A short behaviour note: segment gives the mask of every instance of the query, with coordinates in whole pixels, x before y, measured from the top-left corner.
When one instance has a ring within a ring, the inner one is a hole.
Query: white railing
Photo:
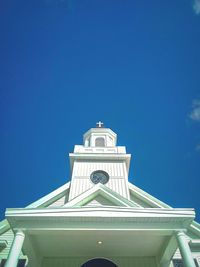
[[[74,153],[112,153],[116,154],[120,153],[125,154],[126,152],[126,148],[124,146],[110,147],[85,147],[80,145],[76,145],[74,148]]]

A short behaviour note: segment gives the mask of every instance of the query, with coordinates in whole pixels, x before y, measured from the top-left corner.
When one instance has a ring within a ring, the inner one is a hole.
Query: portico
[[[149,258],[151,261],[164,263],[164,256],[165,262],[169,263],[177,247],[177,244],[183,256],[184,262],[186,267],[195,267],[187,242],[183,237],[183,233],[194,218],[194,210],[179,209],[167,210],[153,209],[146,210],[127,208],[116,209],[112,207],[102,208],[81,207],[83,208],[53,209],[30,209],[25,211],[20,209],[10,210],[7,211],[7,217],[14,230],[16,231],[14,244],[18,243],[18,251],[23,244],[23,250],[29,259],[29,266],[36,266],[33,257],[29,257],[29,252],[32,248],[40,261],[41,267],[46,267],[50,258],[52,262],[62,258],[65,262],[69,259],[78,257],[80,261],[97,257],[109,258],[119,262],[119,257],[124,258],[136,259]],[[6,267],[17,266],[17,259],[19,255],[16,251],[15,246],[12,247]],[[170,247],[171,251],[171,256],[168,252],[168,259],[164,255],[163,251],[169,250],[168,246],[173,246],[166,241],[173,237],[177,237],[178,242],[174,244],[174,248]],[[19,233],[26,235],[25,240],[19,237]],[[119,263],[118,267],[123,267]]]

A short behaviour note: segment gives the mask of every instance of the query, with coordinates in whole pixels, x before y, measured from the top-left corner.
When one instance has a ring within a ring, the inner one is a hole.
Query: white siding
[[[135,203],[144,208],[156,208],[158,207],[154,205],[154,206],[149,204],[149,203],[146,202],[139,198],[133,194],[131,192],[130,196],[130,200],[131,200]]]
[[[107,172],[111,177],[124,177],[125,173],[124,172],[124,162],[92,162],[86,161],[88,162],[75,162],[73,170],[73,176],[76,177],[85,177],[83,176],[87,177],[90,176],[91,173],[96,170],[103,170]]]
[[[92,172],[98,170],[102,170],[108,173],[110,177],[109,182],[105,185],[107,186],[114,191],[125,197],[129,199],[129,192],[127,182],[127,174],[125,162],[121,161],[111,162],[99,162],[101,161],[95,162],[88,162],[78,161],[74,163],[74,165],[72,177],[69,200],[73,199],[74,198],[94,186],[90,179],[90,176]]]
[[[54,202],[47,207],[62,207],[65,203],[66,196],[64,196]]]
[[[117,206],[111,202],[103,197],[99,195],[97,196],[95,196],[97,197],[85,205],[86,206]]]
[[[0,236],[0,240],[2,241],[6,240],[8,244],[6,248],[5,248],[1,250],[0,248],[0,259],[2,259],[7,258],[8,254],[14,238],[14,234],[13,234],[12,230],[9,230],[7,231]],[[22,252],[21,255],[23,255]]]
[[[200,252],[197,248],[197,250],[194,248],[190,248],[192,253],[193,258],[197,260],[197,262],[199,265],[200,267]],[[177,249],[173,257],[175,259],[181,259],[182,257],[179,249]],[[186,239],[189,243],[190,240],[190,237],[186,235]]]
[[[0,240],[6,240],[8,244],[8,246],[1,251],[0,252],[1,259],[2,258],[7,258],[7,256],[9,252],[14,236],[13,232],[10,230],[9,230],[0,236]]]

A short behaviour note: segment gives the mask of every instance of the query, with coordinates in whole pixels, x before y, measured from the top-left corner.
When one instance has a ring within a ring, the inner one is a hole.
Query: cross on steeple
[[[100,121],[96,123],[96,127],[99,128],[100,128],[104,127],[104,123]]]

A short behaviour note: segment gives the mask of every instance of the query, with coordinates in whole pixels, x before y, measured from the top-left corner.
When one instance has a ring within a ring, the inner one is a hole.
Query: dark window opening
[[[25,267],[26,260],[24,259],[19,259],[18,262],[17,267]],[[6,259],[2,259],[0,263],[0,267],[4,267],[6,262]]]
[[[101,137],[97,138],[95,140],[95,146],[98,147],[105,147],[105,139]]]
[[[183,260],[181,259],[173,259],[173,266],[176,267],[185,267],[183,263]],[[199,264],[198,264],[196,259],[194,259],[195,266],[198,267],[199,267]]]
[[[117,265],[110,261],[105,259],[94,259],[90,260],[82,265],[81,267],[117,267]]]

